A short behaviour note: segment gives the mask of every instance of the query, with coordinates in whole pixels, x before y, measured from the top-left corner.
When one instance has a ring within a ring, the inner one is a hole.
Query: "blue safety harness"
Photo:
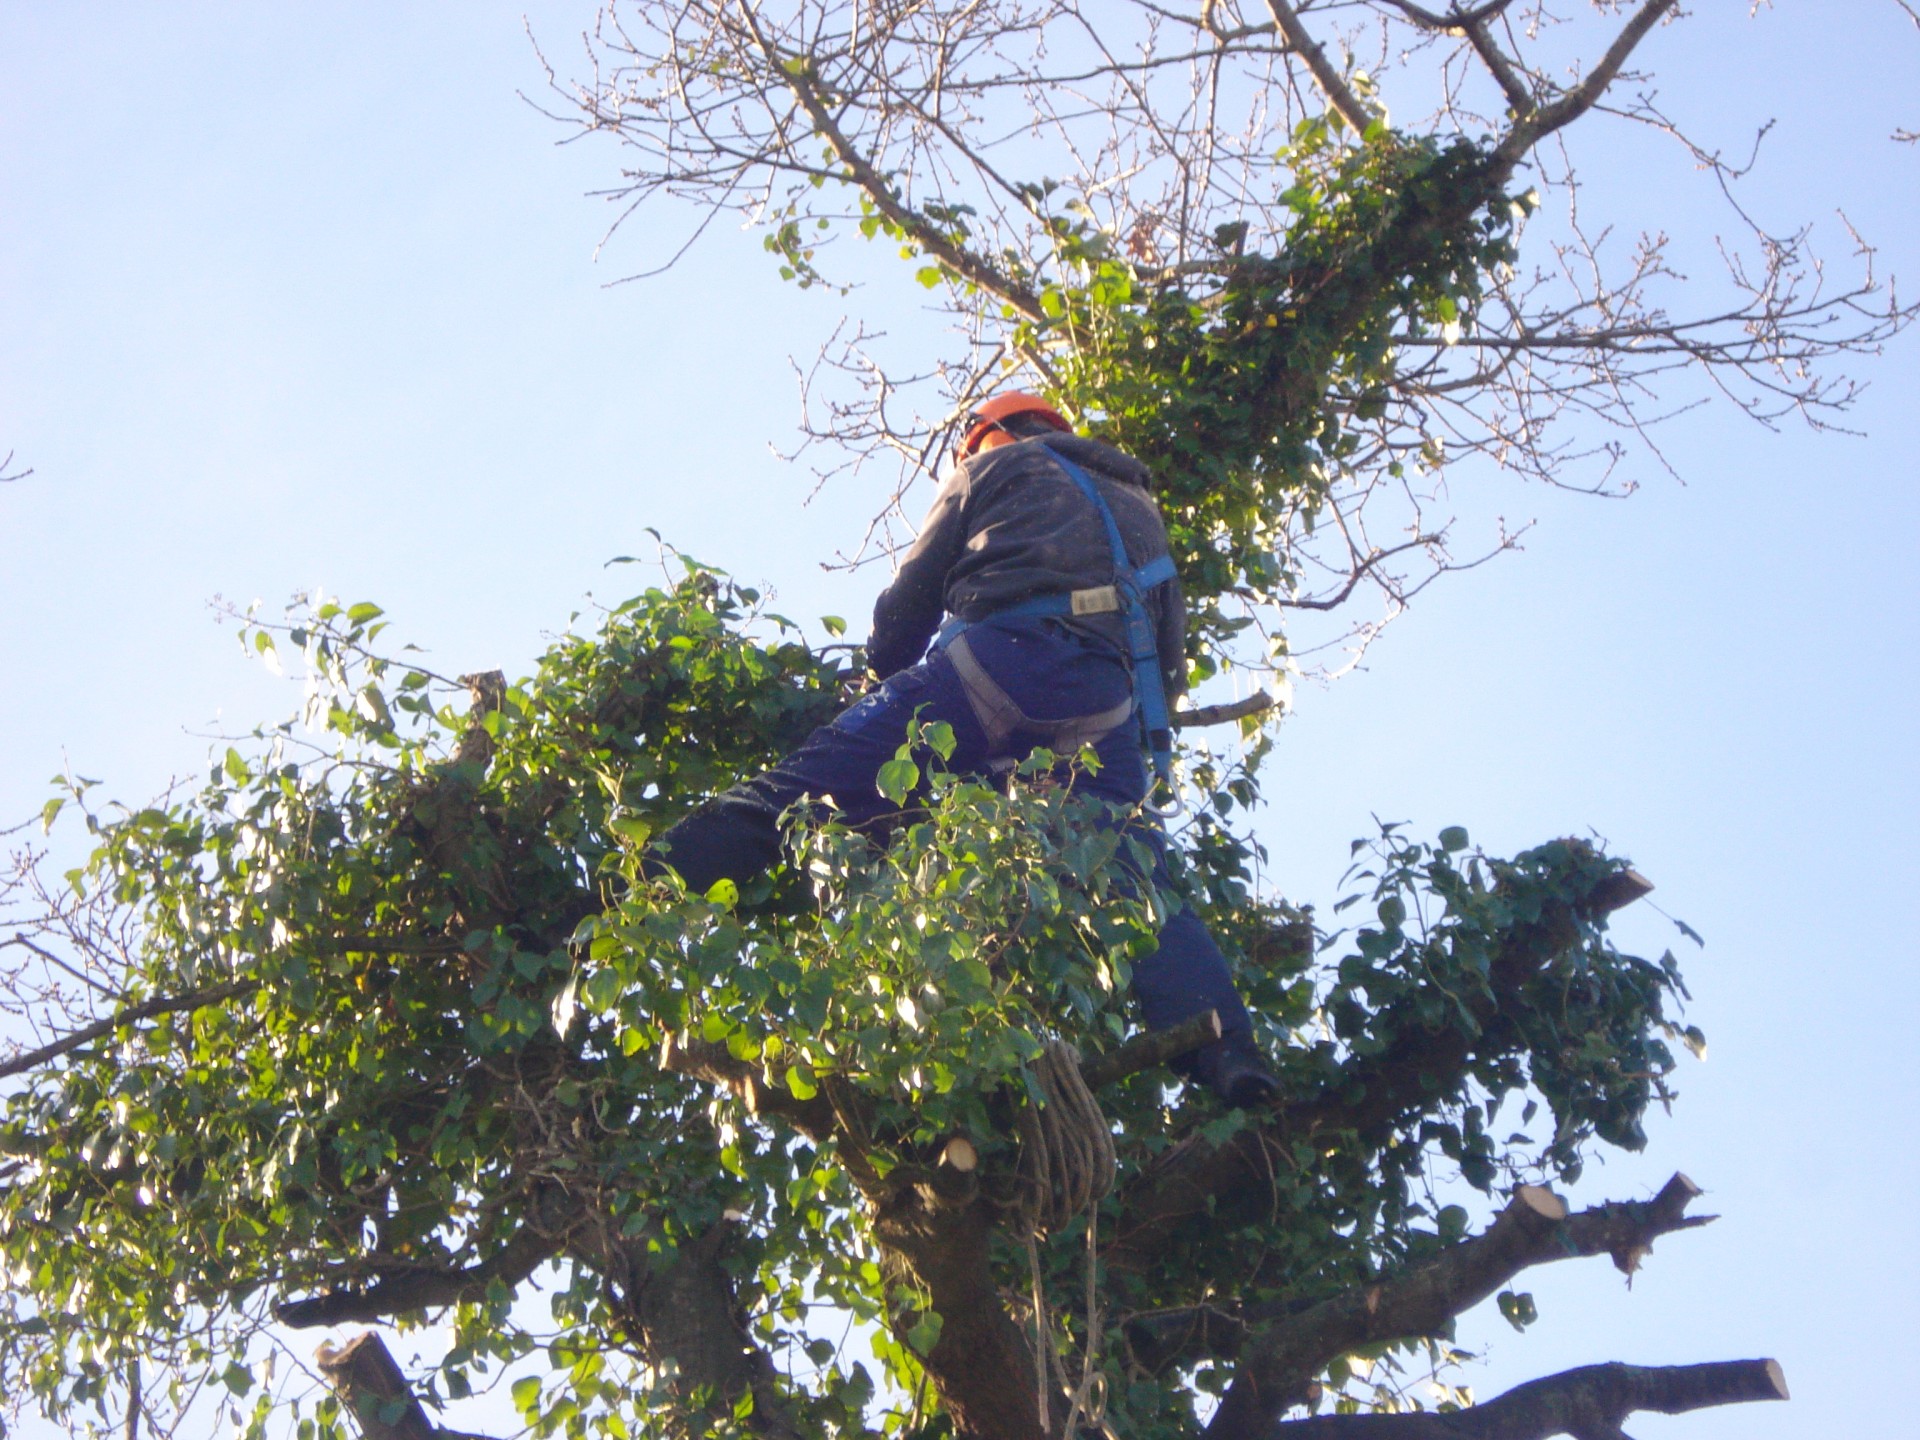
[[[1082,468],[1049,446],[1049,455],[1092,504],[1102,523],[1111,553],[1115,577],[1110,587],[1037,595],[1002,608],[980,619],[1065,617],[1118,611],[1124,624],[1132,670],[1134,710],[1139,719],[1143,743],[1157,775],[1171,796],[1175,795],[1172,764],[1172,728],[1159,659],[1153,621],[1145,600],[1149,590],[1178,576],[1171,555],[1163,555],[1145,565],[1133,567],[1113,512],[1095,483]],[[940,631],[934,648],[943,648],[974,623],[954,616]]]

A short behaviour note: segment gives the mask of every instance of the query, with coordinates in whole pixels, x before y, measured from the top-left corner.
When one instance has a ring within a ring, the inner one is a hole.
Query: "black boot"
[[[1278,1093],[1279,1083],[1250,1036],[1236,1033],[1208,1045],[1195,1054],[1192,1069],[1193,1078],[1206,1086],[1229,1108],[1254,1108],[1268,1103]]]

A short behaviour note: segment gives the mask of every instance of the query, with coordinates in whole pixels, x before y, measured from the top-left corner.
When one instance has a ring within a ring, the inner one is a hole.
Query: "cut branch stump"
[[[353,1416],[363,1440],[484,1440],[480,1437],[439,1427],[429,1419],[420,1401],[414,1396],[405,1375],[378,1334],[369,1330],[340,1346],[323,1344],[315,1351],[318,1368]]]

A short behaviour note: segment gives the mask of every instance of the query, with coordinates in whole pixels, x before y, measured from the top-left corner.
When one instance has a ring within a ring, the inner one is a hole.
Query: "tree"
[[[1427,844],[1389,828],[1355,864],[1362,924],[1332,933],[1249,885],[1249,845],[1228,827],[1256,798],[1257,742],[1233,769],[1191,756],[1192,791],[1205,801],[1180,879],[1246,960],[1242,981],[1283,1069],[1285,1100],[1261,1115],[1222,1114],[1169,1092],[1164,1042],[1129,1031],[1125,970],[1163,898],[1111,892],[1118,846],[1034,765],[1003,792],[943,773],[939,727],[912,738],[886,782],[911,808],[891,844],[797,816],[792,866],[756,886],[699,896],[638,877],[646,838],[834,710],[841,663],[718,572],[677,557],[662,582],[555,645],[530,678],[441,677],[384,650],[378,607],[325,605],[243,631],[261,655],[299,652],[312,674],[314,741],[292,724],[222,756],[203,790],[133,811],[95,805],[81,780],[63,800],[99,831],[93,860],[59,882],[23,856],[6,890],[15,992],[46,1031],[9,1062],[0,1240],[12,1270],[0,1340],[6,1386],[60,1411],[163,1420],[213,1374],[265,1431],[292,1381],[256,1363],[267,1327],[448,1317],[454,1342],[426,1392],[454,1396],[537,1343],[514,1299],[537,1276],[552,1290],[547,1379],[521,1380],[514,1398],[541,1433],[961,1434],[1193,1434],[1195,1395],[1222,1395],[1209,1434],[1615,1435],[1625,1414],[1784,1394],[1771,1364],[1575,1370],[1443,1416],[1411,1409],[1398,1377],[1446,1359],[1452,1318],[1491,1294],[1523,1325],[1527,1267],[1603,1253],[1629,1273],[1659,1236],[1699,1224],[1684,1176],[1650,1202],[1570,1208],[1557,1194],[1594,1143],[1633,1147],[1682,1040],[1677,966],[1618,953],[1605,917],[1644,889],[1626,863],[1569,840],[1493,858],[1452,828]],[[821,235],[886,237],[969,327],[949,398],[960,405],[1014,359],[1081,419],[1159,466],[1195,611],[1194,671],[1273,662],[1285,612],[1379,584],[1393,605],[1419,582],[1395,557],[1450,563],[1423,523],[1407,541],[1374,542],[1382,506],[1462,448],[1568,479],[1553,404],[1636,424],[1625,397],[1681,363],[1817,417],[1848,395],[1816,362],[1876,343],[1907,317],[1866,280],[1824,296],[1795,238],[1763,247],[1743,302],[1679,322],[1657,309],[1658,251],[1571,297],[1519,280],[1514,175],[1542,141],[1603,103],[1669,3],[1636,6],[1578,82],[1551,87],[1516,6],[1342,8],[1435,64],[1441,119],[1413,134],[1385,122],[1381,81],[1335,61],[1317,15],[1276,2],[1256,25],[1209,4],[1187,20],[1142,6],[1101,34],[1068,6],[636,7],[611,14],[587,120],[643,146],[636,193],[680,189],[712,212],[749,195],[793,279],[832,284]],[[896,420],[893,375],[821,429],[930,459],[936,430]],[[370,1433],[422,1433],[430,1421],[352,1357],[331,1359]],[[822,1327],[825,1314],[865,1321],[887,1389]],[[1477,64],[1505,119],[1479,121],[1459,57]],[[1045,132],[1032,145],[988,146],[994,126],[1034,114]],[[1093,157],[1077,180],[1004,178],[1080,155]],[[1160,78],[1179,74],[1215,107],[1190,110]],[[1253,118],[1240,136],[1214,121],[1235,95]],[[1458,1190],[1498,1197],[1478,1228]],[[336,1434],[337,1403],[300,1414]]]

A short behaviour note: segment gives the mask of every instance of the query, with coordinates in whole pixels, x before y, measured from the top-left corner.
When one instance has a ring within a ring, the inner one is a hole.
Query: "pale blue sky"
[[[854,486],[802,506],[807,484],[767,448],[790,443],[797,406],[788,355],[804,356],[845,307],[777,283],[756,239],[722,226],[668,279],[603,289],[650,255],[648,221],[594,260],[617,156],[605,145],[554,146],[561,133],[515,98],[542,85],[521,13],[565,73],[590,3],[75,5],[0,2],[0,446],[37,473],[0,493],[0,674],[6,684],[0,820],[30,814],[64,759],[131,799],[204,765],[208,733],[280,718],[298,703],[209,620],[211,596],[279,603],[299,588],[378,600],[444,672],[525,665],[587,592],[620,593],[605,559],[645,549],[644,527],[777,592],[788,614],[863,616],[884,574],[826,575],[816,562],[855,537],[875,497]],[[1478,1313],[1462,1329],[1494,1362],[1467,1377],[1483,1394],[1572,1363],[1778,1356],[1797,1402],[1634,1424],[1639,1437],[1900,1436],[1920,1338],[1920,1245],[1902,1204],[1915,1187],[1914,731],[1919,350],[1911,337],[1860,369],[1874,385],[1854,418],[1868,438],[1766,432],[1713,407],[1665,433],[1686,487],[1642,467],[1642,493],[1619,504],[1458,477],[1463,513],[1540,521],[1521,553],[1431,590],[1348,680],[1299,695],[1268,781],[1274,883],[1324,905],[1370,816],[1464,826],[1495,851],[1592,828],[1660,884],[1655,899],[1707,936],[1707,951],[1682,950],[1712,1059],[1680,1071],[1681,1101],[1645,1156],[1593,1167],[1575,1200],[1639,1197],[1684,1168],[1725,1220],[1663,1244],[1629,1293],[1603,1261],[1534,1275],[1543,1321],[1524,1339]],[[1669,103],[1730,150],[1766,118],[1780,118],[1750,195],[1774,223],[1810,218],[1840,260],[1839,205],[1919,285],[1915,153],[1884,138],[1920,120],[1920,37],[1890,0],[1784,0],[1750,21],[1742,4],[1654,36],[1645,51]],[[1575,135],[1597,197],[1683,235],[1704,221],[1695,177],[1596,120]],[[1655,954],[1679,936],[1642,906],[1618,928]]]

